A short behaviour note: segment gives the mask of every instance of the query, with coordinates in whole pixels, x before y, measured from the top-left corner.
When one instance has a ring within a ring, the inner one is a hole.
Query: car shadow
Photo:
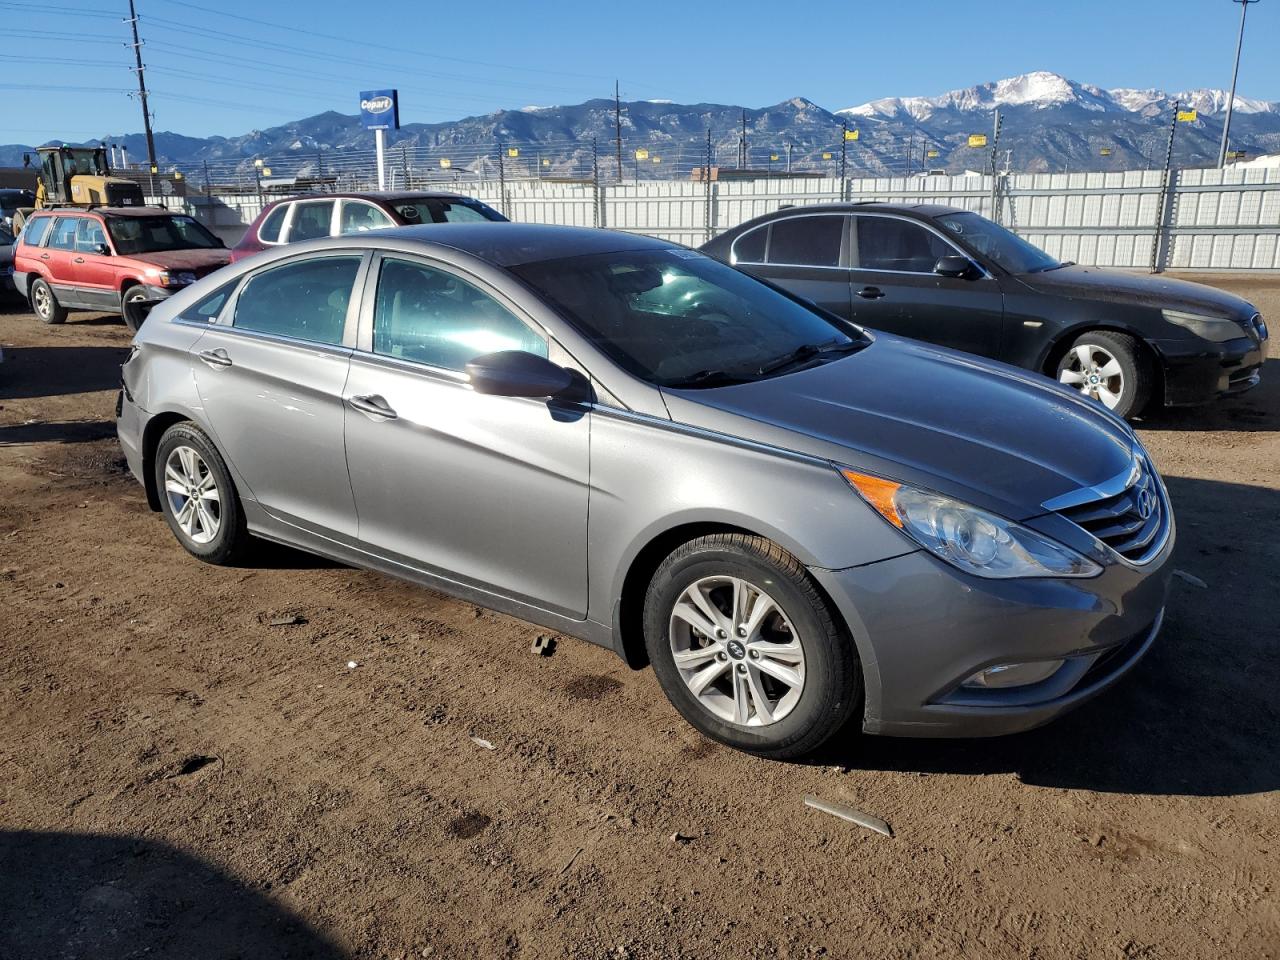
[[[76,443],[91,442],[116,436],[115,423],[107,421],[52,421],[0,426],[0,447],[14,445],[49,442],[66,443]]]
[[[1241,432],[1280,431],[1280,358],[1270,358],[1263,363],[1261,385],[1243,394],[1214,401],[1200,406],[1163,408],[1155,409],[1133,423],[1139,429],[1182,431],[1237,431]]]
[[[87,346],[45,347],[13,347],[5,349],[5,360],[0,366],[0,400],[46,397],[116,389],[120,384],[120,368],[129,353],[129,347]]]
[[[301,917],[217,867],[155,840],[126,836],[0,830],[0,918],[0,955],[9,960],[45,960],[52,957],[92,957],[96,960],[112,960],[144,956],[181,957],[187,960],[221,960],[228,957],[300,957],[337,960],[349,954]]]
[[[1152,795],[1225,796],[1280,790],[1280,663],[1274,605],[1268,601],[1280,563],[1280,492],[1266,488],[1168,476],[1166,480],[1180,525],[1173,566],[1191,577],[1174,576],[1164,629],[1151,650],[1131,674],[1101,696],[1046,727],[1013,736],[976,740],[939,740],[841,736],[810,761],[868,770],[969,775],[1013,773],[1024,783],[1037,786]]]

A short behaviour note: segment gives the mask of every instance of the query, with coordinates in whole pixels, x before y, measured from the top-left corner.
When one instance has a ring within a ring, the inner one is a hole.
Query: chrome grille
[[[1060,514],[1133,563],[1144,563],[1163,546],[1169,527],[1169,509],[1160,483],[1145,458],[1139,457],[1128,483],[1120,492],[1057,510]]]

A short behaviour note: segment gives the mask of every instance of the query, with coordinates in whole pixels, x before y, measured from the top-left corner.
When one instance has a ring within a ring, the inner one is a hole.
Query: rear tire
[[[217,565],[231,565],[243,558],[248,551],[251,539],[234,484],[222,458],[204,432],[192,422],[185,421],[173,425],[164,433],[157,447],[153,468],[162,511],[174,535],[188,552],[206,562]]]
[[[656,570],[645,597],[644,627],[647,650],[656,675],[668,699],[693,727],[714,740],[744,751],[776,759],[790,759],[810,753],[848,724],[864,700],[862,673],[854,645],[800,562],[772,541],[744,534],[714,534],[690,541],[675,550]]]
[[[145,321],[146,315],[142,311],[142,304],[149,301],[144,287],[135,285],[129,288],[121,296],[121,315],[128,329],[136,334]]]
[[[59,304],[49,284],[43,278],[37,278],[32,283],[30,291],[30,300],[32,308],[38,318],[45,324],[60,324],[66,321],[67,310]]]
[[[1073,342],[1059,362],[1055,377],[1063,384],[1100,403],[1122,419],[1139,415],[1150,401],[1154,391],[1156,378],[1149,358],[1138,340],[1126,334],[1099,330],[1082,333]]]

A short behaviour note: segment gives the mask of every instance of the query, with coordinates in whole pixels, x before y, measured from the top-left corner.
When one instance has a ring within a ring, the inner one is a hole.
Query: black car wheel
[[[33,311],[42,322],[48,324],[61,324],[66,320],[67,310],[57,300],[48,283],[42,279],[35,279],[31,285],[30,298]]]
[[[1077,337],[1059,362],[1056,378],[1062,383],[1101,403],[1118,416],[1126,418],[1140,414],[1153,393],[1154,375],[1149,362],[1137,340],[1129,335],[1106,331],[1090,331]]]
[[[150,301],[145,288],[138,286],[132,286],[122,295],[121,306],[121,312],[125,323],[130,331],[136,333],[146,319],[147,310],[145,305]]]
[[[862,702],[862,674],[855,648],[800,562],[771,541],[743,534],[715,534],[694,540],[676,549],[655,572],[645,598],[644,631],[649,656],[664,693],[686,720],[707,736],[739,749],[781,760],[810,753],[844,726]]]

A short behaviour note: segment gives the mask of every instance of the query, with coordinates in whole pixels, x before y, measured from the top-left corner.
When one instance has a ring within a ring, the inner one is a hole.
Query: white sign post
[[[385,145],[385,129],[378,127],[375,131],[376,155],[378,190],[385,190],[385,165],[384,161]]]

